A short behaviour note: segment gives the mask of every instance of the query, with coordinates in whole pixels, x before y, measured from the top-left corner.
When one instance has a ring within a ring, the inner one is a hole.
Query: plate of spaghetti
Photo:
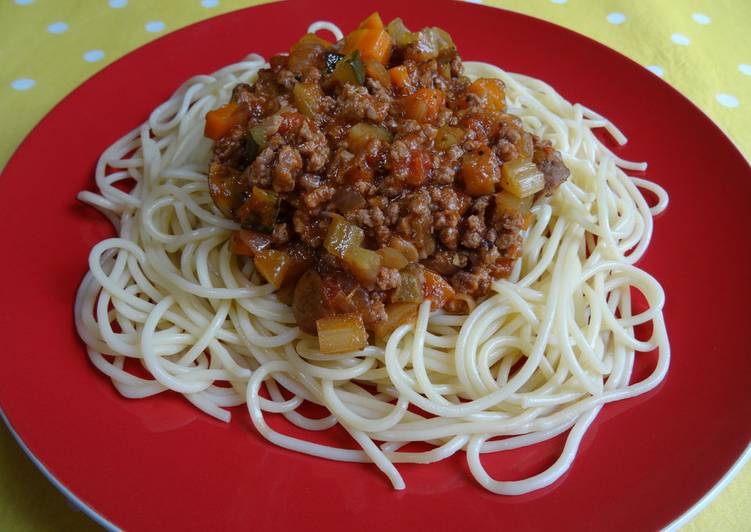
[[[103,525],[115,528],[173,527],[183,529],[406,528],[657,528],[674,522],[717,484],[748,447],[751,413],[743,390],[751,365],[742,348],[743,302],[750,295],[744,202],[751,192],[749,164],[714,124],[669,86],[633,62],[575,33],[522,15],[453,2],[358,5],[296,1],[237,11],[179,30],[125,56],[74,91],[38,125],[11,160],[0,184],[7,199],[3,240],[23,264],[7,258],[6,365],[0,402],[9,424],[47,475]]]

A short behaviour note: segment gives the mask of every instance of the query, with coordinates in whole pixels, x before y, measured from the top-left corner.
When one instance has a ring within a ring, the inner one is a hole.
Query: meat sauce
[[[463,65],[450,35],[437,27],[410,33],[399,18],[385,26],[375,13],[345,38],[334,44],[307,33],[286,54],[273,56],[252,85],[237,84],[229,103],[207,114],[205,134],[214,140],[208,187],[218,209],[243,227],[233,235],[231,247],[234,254],[251,257],[259,274],[279,289],[279,298],[291,304],[298,324],[303,331],[319,335],[322,351],[331,353],[363,348],[370,333],[383,338],[399,325],[414,318],[419,303],[430,298],[432,307],[457,312],[467,311],[467,302],[487,295],[493,280],[507,277],[521,252],[523,229],[529,224],[531,204],[552,193],[570,174],[551,144],[524,130],[518,118],[506,112],[504,84],[499,80],[482,78],[472,81],[463,75]]]

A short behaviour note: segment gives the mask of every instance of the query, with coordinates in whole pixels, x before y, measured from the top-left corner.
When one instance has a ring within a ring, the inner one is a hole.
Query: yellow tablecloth
[[[748,31],[751,20],[751,3],[747,0],[500,0],[484,0],[486,4],[530,14],[583,33],[627,55],[666,80],[694,102],[727,132],[747,157],[751,159],[751,48]],[[63,97],[96,71],[138,46],[185,25],[224,12],[262,2],[237,0],[174,0],[157,2],[144,0],[3,0],[0,4],[0,169],[31,128]],[[28,460],[4,427],[0,428],[0,531],[70,529],[83,530],[97,528],[85,515],[72,509],[55,489]],[[751,466],[747,466],[716,499],[684,529],[688,530],[748,530],[751,524]]]

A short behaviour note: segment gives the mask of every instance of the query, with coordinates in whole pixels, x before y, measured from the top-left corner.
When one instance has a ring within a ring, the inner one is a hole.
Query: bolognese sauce
[[[467,302],[487,295],[494,280],[507,277],[521,253],[523,229],[529,224],[531,204],[551,194],[570,174],[552,144],[526,131],[518,118],[507,112],[504,85],[498,79],[482,78],[472,81],[463,75],[462,62],[450,34],[435,27],[411,33],[398,18],[385,26],[376,12],[346,37],[333,44],[313,34],[305,34],[286,54],[274,55],[253,84],[237,84],[229,103],[206,114],[205,134],[215,141],[209,171],[209,190],[218,210],[241,225],[231,239],[234,254],[251,258],[258,273],[279,290],[279,298],[291,304],[298,326],[305,332],[319,335],[322,351],[333,353],[363,348],[370,332],[382,339],[398,326],[414,318],[419,304],[429,298],[433,309],[466,312]]]

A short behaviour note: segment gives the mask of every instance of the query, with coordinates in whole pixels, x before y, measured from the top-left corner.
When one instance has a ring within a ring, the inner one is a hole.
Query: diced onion
[[[506,162],[501,169],[501,187],[518,198],[525,198],[543,190],[545,183],[543,174],[532,161],[519,158]]]
[[[365,329],[362,318],[359,314],[355,313],[338,315],[320,318],[316,321],[316,325],[321,353],[328,354],[345,353],[362,349],[368,345],[368,335]]]

